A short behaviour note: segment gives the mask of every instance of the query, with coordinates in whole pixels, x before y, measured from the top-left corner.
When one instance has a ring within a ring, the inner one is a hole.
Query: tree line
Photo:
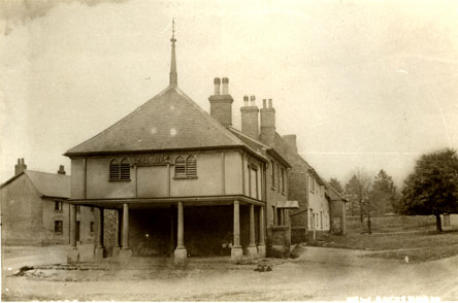
[[[335,178],[330,179],[329,184],[348,199],[347,210],[348,214],[352,216],[359,216],[361,224],[367,222],[369,234],[371,230],[371,216],[378,216],[388,214],[417,215],[434,215],[436,219],[436,227],[438,231],[442,231],[441,214],[458,213],[458,157],[456,151],[448,149],[422,155],[417,161],[414,169],[405,180],[401,190],[397,189],[390,175],[382,169],[372,178],[362,169],[358,169],[344,186]]]

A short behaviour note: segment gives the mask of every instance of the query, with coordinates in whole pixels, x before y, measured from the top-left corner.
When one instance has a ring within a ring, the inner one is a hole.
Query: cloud
[[[24,23],[31,20],[45,16],[55,7],[62,5],[68,5],[74,3],[78,3],[92,7],[104,3],[120,4],[129,0],[64,0],[60,1],[54,0],[11,0],[13,1],[6,0],[0,1],[0,20],[6,20],[4,32],[6,36],[11,32],[14,25],[18,23]]]

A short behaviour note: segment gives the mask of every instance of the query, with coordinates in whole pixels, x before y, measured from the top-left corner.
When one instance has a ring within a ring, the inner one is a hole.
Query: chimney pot
[[[267,100],[265,99],[263,99],[263,108],[266,108],[266,104]]]
[[[57,172],[58,174],[65,175],[66,173],[64,167],[64,165],[59,165],[59,170]]]
[[[272,108],[272,99],[270,99],[268,100],[269,108]]]
[[[249,104],[248,105],[249,99],[249,98],[246,94],[243,98],[244,104],[244,106],[248,106]]]
[[[216,78],[218,77],[214,78],[214,95],[220,95],[220,86],[221,82],[220,78]]]
[[[255,106],[255,102],[256,98],[253,94],[250,98],[251,104],[251,106]]]
[[[227,77],[223,77],[225,78],[222,78],[222,94],[224,95],[228,95],[229,93],[228,89],[229,79]]]

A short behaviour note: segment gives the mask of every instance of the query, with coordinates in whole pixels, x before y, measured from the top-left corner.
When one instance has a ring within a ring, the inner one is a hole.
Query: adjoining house
[[[293,243],[304,242],[314,234],[318,233],[329,232],[331,227],[330,212],[330,205],[325,195],[326,189],[326,184],[311,165],[298,153],[296,135],[286,135],[282,137],[277,136],[277,149],[281,150],[292,167],[289,172],[288,179],[289,186],[288,199],[298,201],[299,208],[291,213],[292,237]]]
[[[336,189],[329,184],[326,184],[326,197],[329,202],[330,216],[330,229],[331,233],[335,234],[342,235],[346,233],[346,203],[349,201],[341,195]]]
[[[2,237],[2,243],[8,245],[34,245],[57,244],[68,244],[70,235],[69,222],[69,206],[66,202],[70,195],[70,177],[65,174],[64,166],[60,166],[57,174],[28,170],[23,158],[20,158],[15,166],[15,175],[0,186]],[[81,207],[76,210],[77,218],[75,233],[77,242],[88,243],[93,243],[95,228],[94,217],[89,208]]]
[[[229,92],[229,78],[214,78],[214,94],[210,98],[210,114],[206,113],[178,87],[175,47],[176,39],[172,37],[171,67],[168,87],[121,120],[92,138],[68,150],[65,155],[71,158],[72,172],[71,193],[71,246],[68,257],[69,262],[78,261],[79,253],[76,245],[74,228],[76,221],[74,206],[81,205],[97,207],[98,223],[96,242],[96,259],[102,258],[107,250],[122,259],[135,255],[141,256],[172,255],[178,263],[190,256],[209,255],[229,255],[236,261],[244,255],[254,257],[268,254],[279,255],[289,254],[290,234],[289,210],[298,207],[297,202],[287,200],[289,163],[276,147],[275,110],[271,101],[264,100],[261,110],[256,106],[254,97],[244,97],[245,104],[242,108],[242,131],[232,128],[232,107],[233,99]],[[106,241],[103,220],[105,210],[116,210],[117,216],[113,242]]]

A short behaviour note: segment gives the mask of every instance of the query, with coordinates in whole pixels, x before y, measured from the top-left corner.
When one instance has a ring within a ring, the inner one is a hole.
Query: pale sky
[[[458,148],[458,3],[451,1],[145,1],[136,0],[114,1],[102,0],[76,1],[0,1],[0,110],[1,144],[0,183],[11,177],[17,157],[24,157],[29,169],[53,172],[63,163],[70,173],[70,160],[62,155],[67,150],[103,130],[167,87],[170,58],[171,19],[176,18],[177,54],[179,87],[204,109],[209,110],[208,96],[212,93],[213,77],[230,77],[230,92],[234,98],[233,109],[235,125],[238,129],[243,95],[256,95],[259,106],[263,98],[272,98],[277,115],[277,129],[280,134],[297,134],[299,151],[325,180],[335,176],[344,183],[356,168],[362,168],[372,175],[384,168],[399,185],[413,168],[415,160],[423,153],[447,147]]]

